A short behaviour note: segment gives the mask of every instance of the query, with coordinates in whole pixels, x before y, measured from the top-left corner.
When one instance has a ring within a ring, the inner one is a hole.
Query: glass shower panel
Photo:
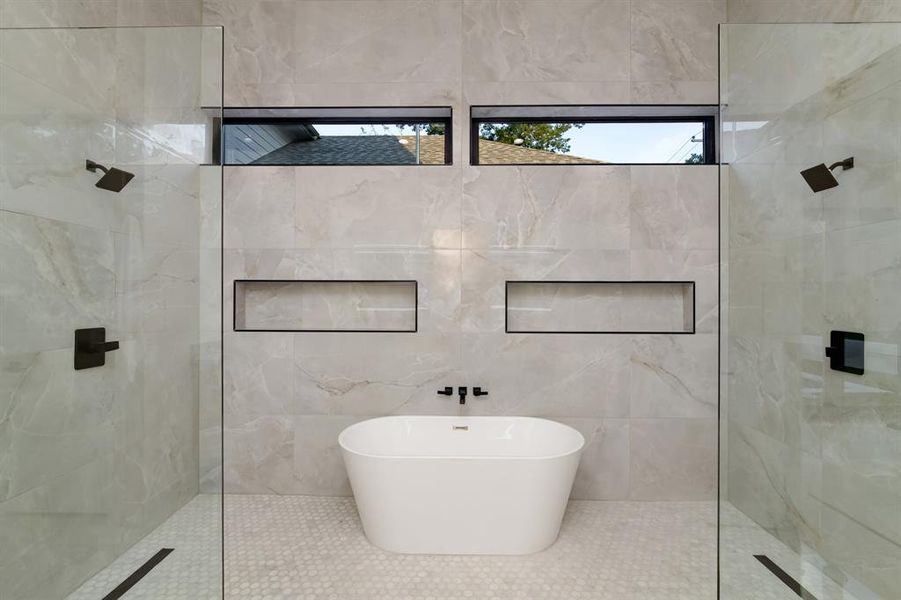
[[[213,154],[215,128],[221,115],[222,32],[220,28],[167,27],[157,28],[0,29],[0,599],[103,598],[163,547],[174,550],[126,595],[164,599],[176,591],[194,598],[221,598],[221,240],[221,169]],[[100,338],[119,343],[117,348],[99,345]],[[75,331],[93,329],[82,342]]]
[[[784,581],[794,580],[816,598],[901,598],[901,407],[899,365],[901,333],[901,24],[721,25],[722,192],[721,465],[720,540],[721,598],[730,599],[794,597]],[[864,334],[864,374],[833,370],[826,352],[833,330]],[[821,175],[831,173],[838,185],[815,192],[800,172],[819,165]],[[833,165],[853,156],[853,167]]]

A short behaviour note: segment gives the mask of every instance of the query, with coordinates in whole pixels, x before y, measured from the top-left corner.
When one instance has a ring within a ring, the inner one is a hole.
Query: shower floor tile
[[[802,559],[799,554],[784,544],[729,503],[723,503],[721,510],[721,579],[723,600],[799,600],[799,596],[790,589],[755,559],[754,555],[766,555],[819,600],[862,600],[866,597],[856,596],[823,574],[818,567]],[[876,598],[874,594],[865,598]]]
[[[221,598],[221,495],[198,495],[148,535],[132,547],[106,568],[87,581],[77,590],[68,596],[68,600],[97,600],[105,596],[162,548],[173,548],[173,551],[127,592],[123,598],[149,600],[217,600]]]
[[[352,498],[258,495],[226,496],[226,597],[230,600],[439,600],[462,599],[519,600],[713,600],[716,596],[716,505],[711,502],[570,502],[558,542],[544,552],[526,556],[452,556],[392,554],[370,545],[363,534]],[[69,596],[69,600],[97,600],[107,594],[163,547],[175,549],[123,597],[127,599],[180,600],[217,600],[220,594],[220,496],[202,495],[193,499],[163,524]],[[721,518],[722,600],[798,600],[797,596],[752,556],[765,553],[820,600],[864,600],[865,596],[855,597],[733,507],[723,503]]]
[[[365,540],[352,498],[254,496],[227,496],[226,501],[226,597],[230,599],[353,600],[447,600],[451,599],[536,600],[614,599],[619,600],[714,600],[716,593],[716,507],[714,502],[570,502],[559,540],[545,552],[524,556],[470,556],[402,555],[380,550]]]

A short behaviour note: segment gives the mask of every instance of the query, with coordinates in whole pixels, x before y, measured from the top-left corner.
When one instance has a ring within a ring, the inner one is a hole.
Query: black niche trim
[[[766,555],[753,555],[757,560],[796,594],[805,600],[817,600],[817,598],[790,575],[780,567]]]
[[[129,576],[113,590],[104,596],[102,600],[116,600],[122,597],[145,576],[174,550],[173,548],[162,548]]]
[[[303,333],[418,333],[418,280],[386,279],[304,279],[300,280],[288,279],[235,279],[233,285],[232,311],[233,315],[232,324],[234,332],[262,332]],[[238,327],[237,313],[239,285],[245,283],[271,283],[275,284],[284,283],[404,283],[413,285],[414,305],[414,321],[412,329],[281,329],[262,329]]]
[[[697,301],[696,282],[691,280],[505,280],[504,310],[504,331],[508,334],[552,334],[556,335],[568,334],[639,335],[692,335],[696,334],[697,308]],[[622,285],[640,284],[663,285],[681,285],[690,287],[692,317],[690,330],[678,331],[665,331],[641,330],[637,331],[617,330],[511,330],[509,324],[509,289],[511,284],[599,284]]]

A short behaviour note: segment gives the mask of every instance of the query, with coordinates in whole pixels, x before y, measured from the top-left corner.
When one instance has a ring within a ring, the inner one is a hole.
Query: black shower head
[[[850,157],[842,161],[837,162],[827,167],[824,163],[799,172],[808,184],[814,193],[818,192],[838,186],[839,184],[832,172],[833,168],[842,167],[843,171],[854,167],[854,158]]]
[[[92,172],[101,171],[105,174],[101,178],[95,185],[99,188],[114,192],[120,192],[129,182],[134,176],[134,174],[115,168],[107,168],[89,159],[86,162],[86,169]]]

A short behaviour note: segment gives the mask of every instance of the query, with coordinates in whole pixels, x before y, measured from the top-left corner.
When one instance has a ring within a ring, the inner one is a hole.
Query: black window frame
[[[221,144],[220,161],[223,166],[283,166],[292,167],[333,166],[356,167],[368,166],[429,167],[453,165],[453,108],[449,106],[330,106],[326,107],[223,107],[222,127],[229,125],[254,124],[268,124],[272,125],[287,124],[310,125],[316,124],[355,125],[411,125],[427,123],[441,123],[445,127],[444,142],[445,162],[412,164],[404,163],[339,163],[305,164],[292,163],[259,165],[250,163],[226,163],[224,144]],[[446,111],[446,115],[429,115],[438,111]],[[423,116],[415,116],[420,111],[424,112]],[[219,137],[224,140],[224,132]]]
[[[469,135],[470,165],[475,166],[681,166],[706,166],[718,164],[718,129],[719,107],[715,105],[571,105],[556,104],[552,105],[470,105],[470,131]],[[688,123],[701,123],[703,127],[703,162],[696,163],[605,162],[601,164],[587,163],[479,163],[479,134],[482,123]],[[494,115],[476,116],[481,111],[494,111]],[[566,112],[581,112],[585,114],[567,116]],[[546,115],[523,114],[545,111]]]

